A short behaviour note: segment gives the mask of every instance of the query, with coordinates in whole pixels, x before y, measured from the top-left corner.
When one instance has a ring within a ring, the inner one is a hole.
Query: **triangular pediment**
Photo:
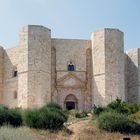
[[[80,79],[73,73],[69,73],[65,75],[59,79],[58,78],[57,84],[58,86],[69,87],[81,87],[85,85],[85,82],[84,82]]]

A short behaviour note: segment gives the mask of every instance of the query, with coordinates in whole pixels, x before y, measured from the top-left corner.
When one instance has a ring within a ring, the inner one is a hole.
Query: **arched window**
[[[71,61],[68,65],[68,71],[75,71],[75,67],[73,63]]]
[[[14,96],[13,94],[15,100],[16,98],[17,100],[17,91],[14,91]]]

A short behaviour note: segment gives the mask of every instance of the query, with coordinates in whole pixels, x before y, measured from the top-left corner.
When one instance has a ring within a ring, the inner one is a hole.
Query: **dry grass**
[[[42,130],[32,129],[32,134],[33,140],[69,140],[69,138],[72,133],[71,131],[65,128],[62,130],[56,131]]]
[[[8,126],[4,126],[0,128],[0,140],[32,140],[32,137],[30,133],[30,129],[25,127],[15,128]]]
[[[100,130],[94,126],[89,122],[89,123],[78,135],[76,139],[79,140],[103,140],[101,139],[106,140],[122,140],[124,136],[125,137],[131,137],[131,140],[140,140],[140,136],[135,136],[125,135],[118,133],[110,133]]]
[[[65,129],[59,131],[55,131],[43,130],[32,129],[25,127],[16,128],[6,127],[1,127],[0,130],[0,140],[103,140],[122,140],[123,137],[127,136],[119,133],[109,133],[100,130],[93,125],[93,121],[91,121],[91,119],[86,118],[88,119],[82,119],[68,126],[68,129],[65,128]],[[131,140],[140,140],[140,136],[128,136],[130,137],[131,137]],[[73,134],[72,132],[73,130]]]

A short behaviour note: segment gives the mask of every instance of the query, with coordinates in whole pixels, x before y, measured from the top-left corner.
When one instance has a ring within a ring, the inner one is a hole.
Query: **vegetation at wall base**
[[[53,108],[57,109],[62,110],[62,107],[58,104],[54,102],[51,102],[47,104],[46,107],[51,108]]]
[[[101,113],[105,111],[107,112],[114,111],[115,111],[122,114],[129,115],[137,112],[140,111],[140,104],[132,103],[127,103],[120,100],[122,99],[117,98],[117,99],[109,104],[105,107],[99,106],[95,107],[93,111],[94,115],[95,115],[99,116],[100,114]]]
[[[109,104],[105,107],[100,107],[102,106],[95,107],[94,112],[93,110],[94,122],[96,119],[97,125],[101,129],[103,129],[110,132],[117,132],[131,134],[140,134],[140,105],[138,104],[128,103],[124,102],[117,98],[117,99]]]
[[[6,125],[10,125],[14,127],[16,127],[20,126],[24,124],[25,125],[33,128],[46,129],[54,129],[52,130],[61,129],[63,126],[64,122],[66,122],[68,118],[68,114],[63,110],[61,106],[55,103],[49,103],[49,104],[44,106],[40,108],[29,109],[25,110],[14,109],[10,109],[7,107],[3,105],[0,105],[0,126]]]
[[[22,116],[19,110],[17,109],[7,109],[9,108],[3,105],[0,105],[0,126],[1,126],[5,124],[14,126],[12,127],[17,127],[21,125],[22,125]]]
[[[100,129],[103,129],[110,132],[114,132],[127,133],[136,134],[140,134],[140,125],[136,123],[135,122],[128,119],[126,115],[117,113],[115,112],[104,112],[100,114],[98,120],[98,125]]]
[[[75,117],[78,118],[83,118],[88,116],[86,111],[78,111],[75,113]]]
[[[137,112],[132,114],[131,113],[128,117],[129,119],[134,121],[140,124],[140,111]]]
[[[63,109],[57,106],[60,106],[53,103],[50,103],[50,104],[38,109],[34,109],[28,110],[25,112],[24,120],[26,125],[33,128],[45,129],[49,129],[54,130],[61,129],[63,126],[64,122],[66,122],[68,118],[68,116]]]

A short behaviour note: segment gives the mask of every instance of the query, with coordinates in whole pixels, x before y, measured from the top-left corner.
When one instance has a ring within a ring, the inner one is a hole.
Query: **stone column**
[[[123,100],[125,99],[124,95],[125,95],[124,73],[124,57],[123,38],[123,33],[117,29],[103,29],[95,32],[92,36],[92,44],[93,64],[93,92],[94,96],[93,103],[97,104],[98,105],[106,105],[117,98],[117,97],[122,99]]]

